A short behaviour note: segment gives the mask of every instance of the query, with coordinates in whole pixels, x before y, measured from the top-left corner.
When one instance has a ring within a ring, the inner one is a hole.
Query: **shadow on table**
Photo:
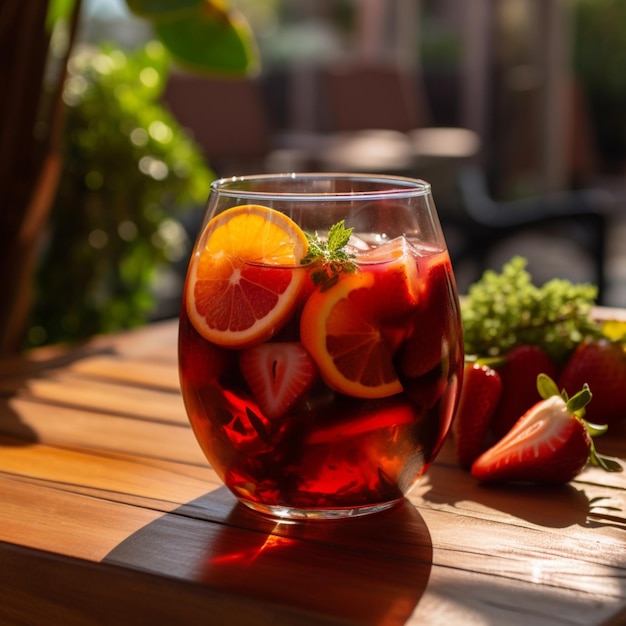
[[[185,579],[240,597],[242,602],[254,600],[298,610],[321,621],[356,622],[364,624],[404,624],[411,615],[425,590],[432,566],[432,545],[429,532],[421,516],[408,501],[388,511],[367,517],[339,521],[277,522],[257,514],[238,504],[225,488],[221,488],[167,514],[132,535],[108,554],[104,562],[161,573],[166,576]]]
[[[556,574],[554,565],[548,560],[535,562],[534,580],[527,581],[514,571],[510,575],[497,577],[492,575],[482,576],[479,572],[461,581],[446,580],[444,584],[432,583],[430,589],[437,597],[442,606],[455,607],[459,624],[481,624],[515,626],[541,625],[546,626],[624,626],[626,622],[626,609],[620,595],[623,591],[612,581],[607,581],[607,589],[600,591],[596,588],[592,590],[572,589],[571,581],[574,571],[561,571],[557,576],[557,584],[550,584],[549,579]]]
[[[456,467],[434,464],[427,477],[429,489],[420,495],[423,500],[437,504],[446,504],[461,508],[471,508],[473,502],[541,526],[553,528],[565,528],[573,525],[586,526],[597,524],[589,518],[594,506],[602,503],[591,502],[583,491],[570,484],[555,486],[549,486],[514,484],[501,485],[480,483],[467,472],[460,473]],[[454,472],[454,491],[449,487],[452,483],[449,474]]]
[[[0,397],[0,447],[5,446],[23,446],[32,444],[38,442],[38,437],[35,431],[28,425],[22,422],[18,413],[11,408],[11,396],[7,397]]]
[[[39,439],[38,435],[32,427],[23,422],[18,412],[12,407],[12,399],[23,393],[28,394],[28,380],[43,377],[46,373],[92,356],[108,354],[113,354],[113,350],[107,347],[101,348],[81,344],[66,348],[59,348],[41,349],[40,356],[28,359],[19,357],[4,362],[0,377],[0,446],[22,446],[36,443]]]

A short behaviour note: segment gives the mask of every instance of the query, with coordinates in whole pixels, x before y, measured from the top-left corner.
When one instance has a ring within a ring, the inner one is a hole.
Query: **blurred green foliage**
[[[66,110],[63,159],[64,167],[36,280],[35,304],[28,340],[30,346],[44,343],[74,341],[98,333],[115,331],[144,323],[154,305],[153,279],[160,264],[174,262],[188,253],[189,247],[184,230],[175,217],[183,211],[200,207],[206,200],[213,174],[206,165],[197,146],[159,101],[167,74],[169,58],[162,43],[152,42],[132,55],[113,47],[76,50],[70,61],[64,95]]]
[[[179,65],[197,71],[206,71],[227,75],[238,75],[258,72],[258,52],[255,39],[247,19],[226,0],[126,0],[128,7],[137,15],[147,19],[151,22],[156,35],[174,57]]]
[[[587,96],[600,149],[607,165],[623,169],[626,159],[626,4],[623,0],[577,0],[574,15],[574,39],[575,43],[574,60],[576,75],[584,87]]]

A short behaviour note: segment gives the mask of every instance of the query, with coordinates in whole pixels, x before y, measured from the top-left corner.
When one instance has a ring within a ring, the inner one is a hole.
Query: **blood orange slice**
[[[316,363],[325,382],[335,390],[351,396],[363,398],[382,398],[401,392],[402,386],[393,367],[391,349],[387,344],[372,312],[377,309],[372,302],[376,297],[375,278],[372,272],[358,272],[354,274],[344,275],[331,289],[315,291],[307,301],[303,310],[300,325],[301,341]]]
[[[300,262],[307,250],[307,241],[303,232],[295,222],[278,211],[258,205],[241,205],[227,210],[217,215],[207,224],[196,253],[191,262],[186,293],[186,307],[192,324],[203,337],[219,345],[234,348],[249,347],[266,340],[278,331],[294,310],[300,290],[307,275]]]

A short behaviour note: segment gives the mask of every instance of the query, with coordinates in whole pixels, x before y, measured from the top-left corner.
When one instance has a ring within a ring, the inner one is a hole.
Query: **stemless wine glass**
[[[249,508],[280,518],[342,518],[380,511],[399,503],[434,460],[449,429],[458,399],[463,363],[462,331],[456,287],[450,260],[428,183],[403,177],[350,174],[284,174],[226,178],[213,182],[202,227],[189,264],[180,318],[179,359],[182,394],[193,431],[208,460],[227,487]]]

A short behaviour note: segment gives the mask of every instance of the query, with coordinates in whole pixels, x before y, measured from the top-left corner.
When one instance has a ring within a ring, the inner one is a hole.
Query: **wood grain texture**
[[[94,341],[74,349],[49,348],[23,358],[0,361],[0,624],[60,626],[147,624],[259,624],[466,625],[625,626],[626,614],[626,474],[606,474],[592,467],[564,488],[484,487],[456,465],[451,444],[446,445],[429,473],[401,506],[380,515],[340,522],[278,523],[247,510],[225,489],[205,459],[189,428],[178,388],[174,321]],[[601,439],[602,451],[626,460],[626,423]]]

